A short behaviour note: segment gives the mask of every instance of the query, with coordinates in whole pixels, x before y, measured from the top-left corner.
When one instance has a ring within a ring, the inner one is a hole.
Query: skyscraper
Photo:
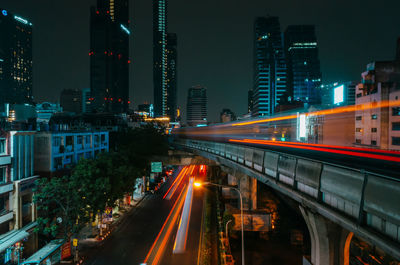
[[[187,106],[187,122],[189,126],[195,126],[201,124],[207,124],[207,89],[204,87],[198,85],[188,89]]]
[[[129,37],[130,33],[129,26],[129,13],[128,0],[97,0],[97,7],[91,7],[90,32],[90,49],[89,53],[90,59],[90,75],[91,97],[91,110],[98,112],[114,112],[118,113],[127,111],[130,103],[129,98],[129,65],[131,61],[129,57]]]
[[[32,88],[33,84],[32,77],[32,24],[26,19],[16,15],[12,14],[6,10],[0,8],[0,30],[1,34],[0,41],[0,104],[7,103],[15,104],[30,103],[32,102]]]
[[[167,44],[166,48],[167,52],[167,77],[166,79],[167,95],[166,99],[167,103],[167,108],[166,113],[168,117],[170,117],[171,121],[175,121],[177,117],[177,37],[176,33],[167,33]]]
[[[315,33],[315,27],[312,25],[291,25],[293,26],[288,26],[285,32],[285,48],[288,70],[288,95],[292,96],[294,100],[299,100],[305,103],[315,104],[319,104],[321,100],[320,88],[321,84],[321,78],[320,63],[318,55],[317,39]]]
[[[168,68],[166,47],[167,43],[167,0],[153,0],[153,74],[154,96],[154,111],[156,117],[163,116],[167,115],[167,68]]]
[[[282,35],[280,29],[279,17],[259,17],[255,19],[254,28],[254,77],[253,100],[253,105],[252,116],[257,116],[272,115],[274,112],[277,104],[286,91],[287,71],[283,48]]]

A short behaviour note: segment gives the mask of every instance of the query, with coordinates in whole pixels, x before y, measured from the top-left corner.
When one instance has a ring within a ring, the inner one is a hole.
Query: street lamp
[[[245,265],[244,245],[244,231],[243,212],[243,206],[242,195],[239,189],[235,187],[224,185],[214,183],[210,182],[195,182],[194,185],[196,187],[200,187],[203,185],[209,185],[226,188],[232,189],[238,192],[240,199],[241,220],[241,232],[242,250],[242,265]]]

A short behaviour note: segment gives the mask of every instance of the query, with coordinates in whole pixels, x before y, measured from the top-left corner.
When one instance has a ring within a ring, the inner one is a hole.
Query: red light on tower
[[[130,102],[132,101],[128,101],[128,104],[132,103]]]
[[[104,99],[106,102],[107,98],[107,97],[105,97]]]
[[[129,64],[132,62],[129,60],[126,62]]]
[[[106,10],[107,14],[111,13],[107,10],[107,12]]]
[[[118,102],[121,102],[122,101],[120,97],[118,100]]]
[[[110,98],[111,101],[113,101],[113,98]]]
[[[96,11],[96,14],[99,14],[99,11]]]
[[[106,56],[107,52],[107,51],[105,51],[104,53]]]

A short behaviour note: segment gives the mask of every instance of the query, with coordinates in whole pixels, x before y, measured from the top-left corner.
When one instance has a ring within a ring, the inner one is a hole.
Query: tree
[[[34,198],[34,202],[37,203],[38,207],[39,216],[37,220],[38,224],[36,230],[48,236],[53,237],[61,236],[67,239],[74,233],[78,232],[85,223],[86,219],[85,210],[86,206],[82,200],[80,191],[81,187],[79,180],[65,176],[60,178],[57,177],[49,179],[43,178],[38,180],[36,192]]]

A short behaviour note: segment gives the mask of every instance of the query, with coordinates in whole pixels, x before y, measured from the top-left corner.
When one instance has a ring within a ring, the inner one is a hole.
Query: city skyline
[[[361,7],[354,3],[347,3],[346,8],[342,2],[325,4],[314,1],[292,4],[290,11],[283,8],[289,3],[265,3],[255,0],[252,5],[237,4],[229,8],[229,12],[223,13],[226,7],[223,2],[217,4],[207,1],[179,8],[179,1],[169,2],[169,29],[180,36],[179,54],[180,54],[178,89],[178,104],[185,114],[186,88],[198,84],[208,86],[210,121],[216,121],[222,108],[230,108],[239,115],[245,113],[247,108],[247,92],[252,83],[252,24],[255,17],[269,14],[280,18],[282,29],[291,24],[314,24],[319,45],[322,76],[323,83],[338,81],[360,80],[359,74],[368,62],[376,60],[390,60],[394,56],[393,52],[400,22],[395,19],[395,11],[399,4],[395,1],[383,4],[376,4],[372,1],[365,1]],[[89,8],[95,1],[80,2],[76,1],[61,3],[58,9],[52,11],[50,2],[42,0],[40,4],[33,4],[28,1],[4,1],[2,7],[29,19],[34,25],[34,97],[37,102],[48,101],[56,101],[62,89],[69,88],[83,88],[89,86],[89,59],[87,55],[89,48]],[[152,99],[152,81],[151,74],[152,62],[151,35],[152,13],[151,4],[144,1],[137,1],[130,6],[130,16],[133,21],[131,42],[131,53],[135,59],[130,70],[130,97],[136,106]],[[376,19],[362,20],[353,14],[370,14]],[[223,95],[227,99],[222,103],[217,100]],[[204,12],[209,19],[203,21]],[[70,23],[60,24],[69,19]],[[313,8],[321,10],[317,14]],[[79,66],[73,68],[73,63]],[[207,69],[202,72],[197,69]]]

